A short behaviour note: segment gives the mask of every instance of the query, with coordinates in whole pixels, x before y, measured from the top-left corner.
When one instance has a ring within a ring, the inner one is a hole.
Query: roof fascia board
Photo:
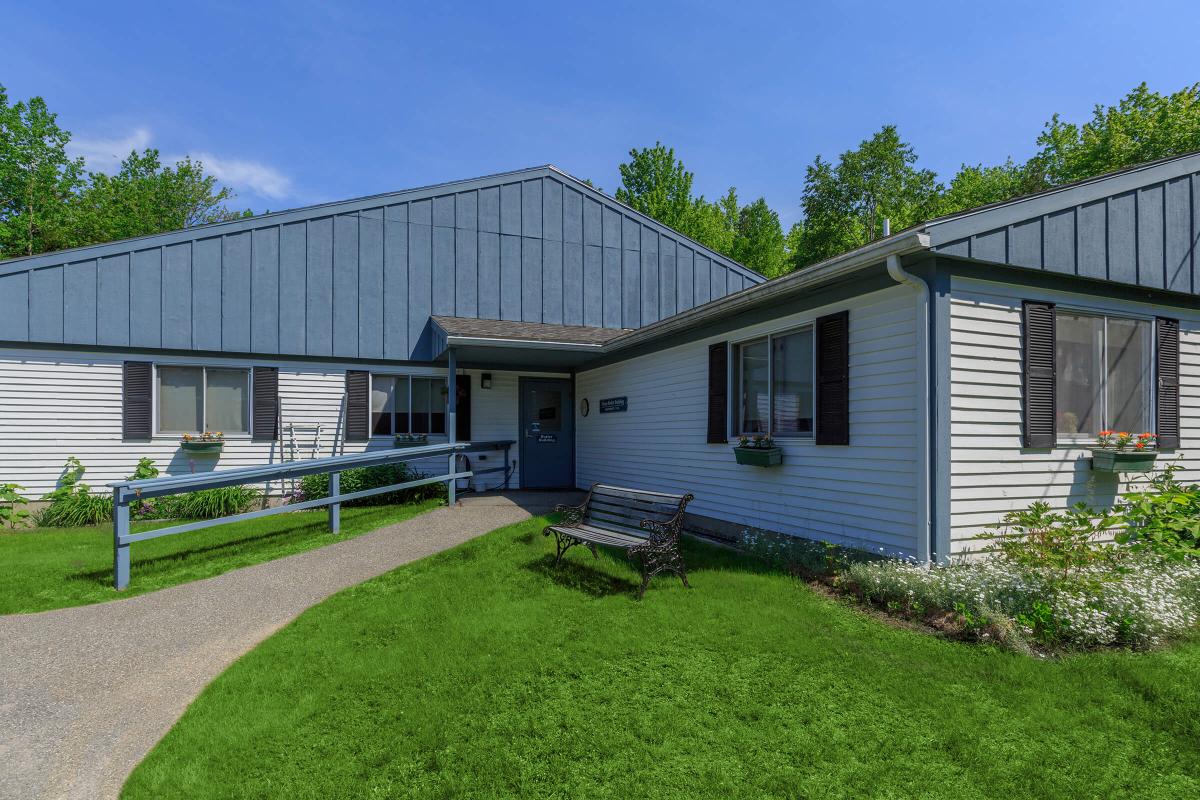
[[[924,227],[929,233],[931,246],[935,247],[1055,212],[1200,171],[1200,152],[1163,162],[1158,162],[1077,185],[1065,187],[995,207],[983,209],[940,221],[929,222]]]

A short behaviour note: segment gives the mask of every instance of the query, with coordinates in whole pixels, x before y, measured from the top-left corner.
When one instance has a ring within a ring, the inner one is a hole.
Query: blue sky
[[[947,179],[959,164],[1028,157],[1044,121],[1055,111],[1072,120],[1085,120],[1095,102],[1113,103],[1141,80],[1166,93],[1200,80],[1194,40],[1200,7],[1193,2],[791,3],[392,3],[135,3],[112,0],[102,4],[8,3],[1,14],[10,33],[0,54],[0,81],[13,99],[43,95],[93,167],[104,170],[132,146],[157,146],[166,156],[197,155],[238,192],[237,206],[275,210],[550,163],[613,192],[620,181],[616,167],[631,147],[670,143],[696,176],[697,189],[712,197],[735,185],[743,202],[763,195],[788,223],[797,218],[805,168],[817,154],[831,158],[893,122],[927,165]]]

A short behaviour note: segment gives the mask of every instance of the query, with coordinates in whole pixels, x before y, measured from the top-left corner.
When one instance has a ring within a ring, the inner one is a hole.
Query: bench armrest
[[[647,519],[640,522],[640,527],[650,533],[649,542],[653,544],[659,544],[676,540],[682,524],[682,514],[677,514],[667,522],[659,522]]]
[[[581,522],[585,511],[586,505],[575,506],[559,504],[554,507],[554,512],[562,514],[561,524],[572,525],[577,524]]]

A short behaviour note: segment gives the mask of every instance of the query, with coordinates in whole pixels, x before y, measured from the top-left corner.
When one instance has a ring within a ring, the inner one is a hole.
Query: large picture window
[[[445,379],[438,377],[426,377],[383,375],[371,375],[372,434],[380,436],[414,433],[445,434],[447,396]]]
[[[219,431],[225,433],[249,433],[249,370],[193,366],[159,366],[157,370],[158,386],[158,430],[162,433],[196,433],[206,431]]]
[[[1109,317],[1061,309],[1056,312],[1056,383],[1057,405],[1056,429],[1058,438],[1066,441],[1093,440],[1098,432],[1105,429],[1135,432],[1152,430],[1153,325],[1149,320]]]
[[[741,434],[769,434],[776,437],[809,437],[813,436],[814,382],[814,340],[812,328],[768,336],[735,346],[735,432]]]

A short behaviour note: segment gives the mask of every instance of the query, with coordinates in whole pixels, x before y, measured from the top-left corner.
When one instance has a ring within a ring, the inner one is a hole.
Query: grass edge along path
[[[126,590],[119,592],[112,588],[112,524],[73,529],[43,528],[0,532],[0,561],[6,576],[0,584],[0,614],[29,613],[117,600],[217,575],[233,569],[257,564],[331,544],[407,519],[444,504],[442,500],[427,500],[409,504],[342,508],[340,534],[334,535],[328,530],[326,509],[302,511],[229,524],[132,544],[131,583]],[[134,532],[179,523],[175,522],[134,523]]]
[[[958,643],[888,625],[736,555],[688,541],[691,592],[669,577],[657,579],[641,603],[632,600],[637,576],[619,555],[573,550],[562,569],[554,570],[536,517],[347,589],[314,607],[245,656],[212,683],[128,779],[122,797],[538,797],[883,797],[976,798],[1193,797],[1200,793],[1200,684],[1200,642],[1148,654],[1106,652],[1043,661],[985,646]]]

